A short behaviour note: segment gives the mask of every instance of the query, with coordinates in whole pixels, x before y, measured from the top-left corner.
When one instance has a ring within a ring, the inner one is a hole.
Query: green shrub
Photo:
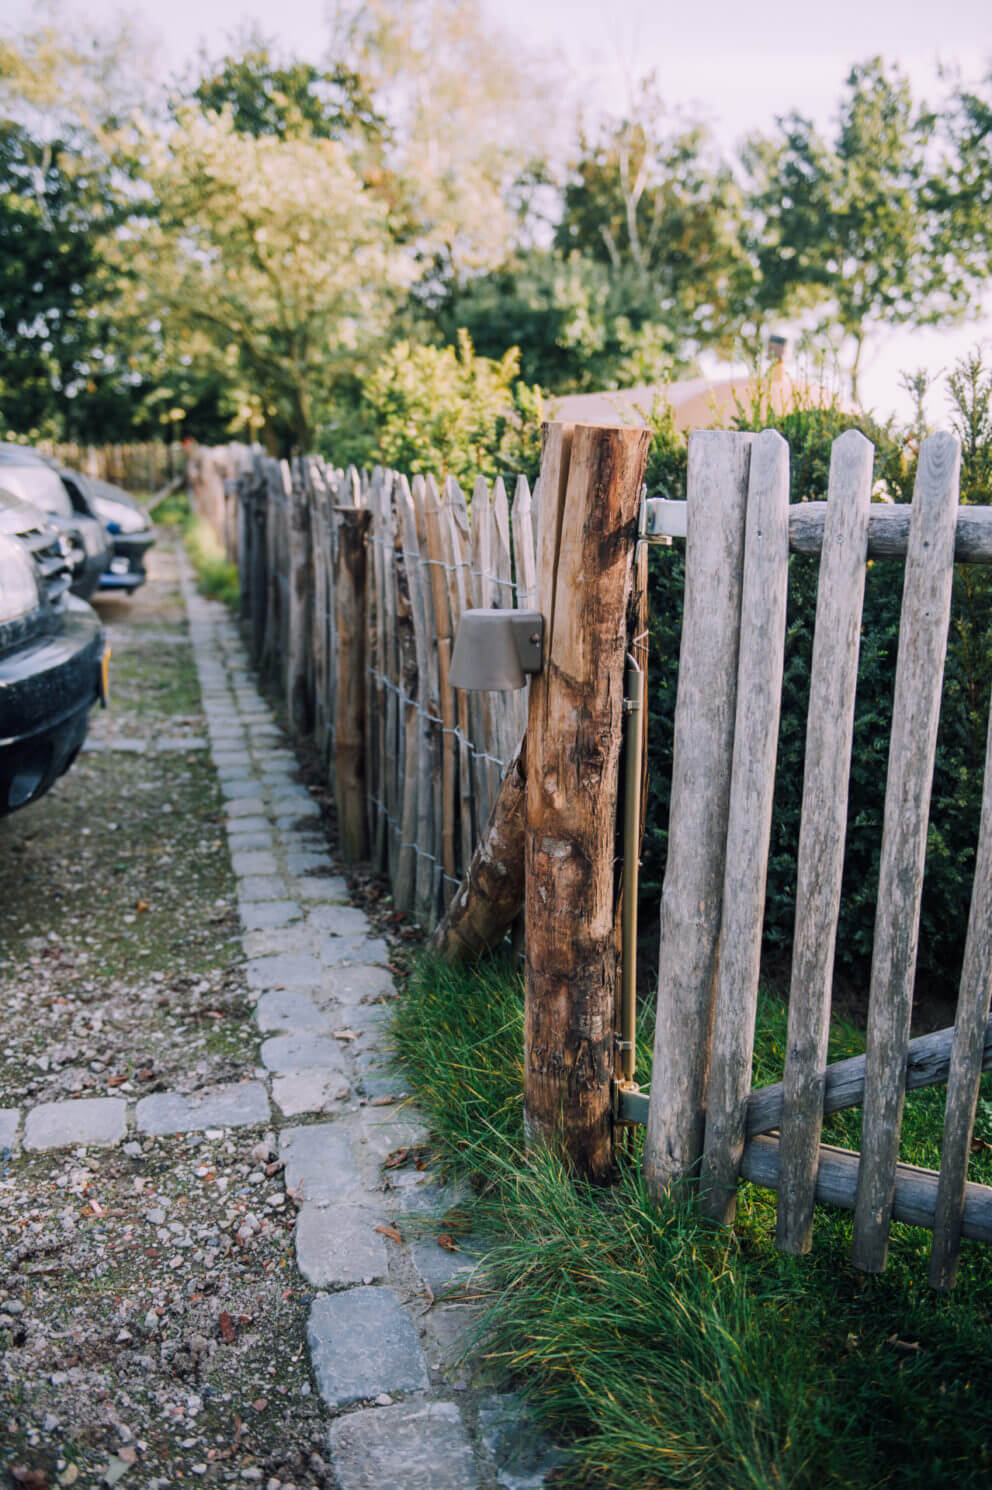
[[[539,465],[541,408],[539,391],[522,383],[518,378],[519,352],[513,347],[498,361],[476,355],[466,331],[459,334],[457,349],[400,343],[393,347],[363,384],[355,408],[342,412],[320,435],[321,449],[337,464],[383,464],[411,475],[432,473],[439,481],[451,474],[470,491],[476,477],[536,472]]]

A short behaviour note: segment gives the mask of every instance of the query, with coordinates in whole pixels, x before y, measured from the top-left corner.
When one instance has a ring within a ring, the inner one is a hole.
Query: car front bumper
[[[108,566],[101,575],[100,586],[101,590],[120,590],[133,591],[145,583],[147,576],[144,564],[146,553],[155,543],[154,532],[144,531],[133,534],[113,534],[113,552]]]
[[[21,647],[0,660],[0,817],[41,797],[73,762],[85,738],[90,708],[106,694],[106,644],[100,623],[87,605],[69,600],[60,632]]]

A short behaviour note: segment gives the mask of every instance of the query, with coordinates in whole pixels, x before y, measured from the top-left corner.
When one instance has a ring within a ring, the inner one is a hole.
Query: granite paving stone
[[[294,892],[300,899],[319,902],[340,901],[342,897],[335,877],[319,876],[300,876],[291,878]]]
[[[239,883],[239,896],[247,901],[279,900],[287,898],[287,884],[281,875],[249,875],[242,878]]]
[[[275,875],[278,871],[277,860],[271,851],[236,848],[232,847],[231,864],[236,876],[266,876]]]
[[[315,1068],[344,1073],[346,1066],[341,1044],[331,1038],[312,1035],[276,1035],[263,1042],[260,1052],[260,1059],[267,1070],[277,1072]]]
[[[381,1220],[379,1212],[367,1208],[348,1206],[321,1207],[314,1204],[304,1204],[297,1218],[295,1241],[297,1265],[306,1280],[315,1288],[325,1289],[383,1282],[389,1273],[385,1238],[374,1229]]]
[[[322,1398],[336,1410],[383,1393],[422,1391],[429,1385],[426,1367],[414,1324],[391,1288],[362,1286],[340,1293],[318,1297],[312,1305],[307,1328],[313,1366]],[[404,1476],[397,1477],[385,1482],[409,1490],[410,1481]],[[457,1490],[466,1490],[471,1481],[459,1480]],[[394,1438],[394,1449],[398,1452],[403,1444]],[[436,1481],[430,1490],[439,1490]]]
[[[312,954],[303,952],[289,952],[256,959],[246,965],[245,972],[249,987],[264,990],[283,988],[305,989],[322,986],[327,976],[320,960]]]
[[[238,817],[229,821],[226,826],[229,839],[232,847],[238,847],[237,840],[243,835],[265,833],[270,842],[272,837],[270,821],[264,815]]]
[[[258,786],[254,777],[248,777],[241,775],[233,778],[219,777],[220,790],[226,799],[242,799],[251,796]]]
[[[395,985],[388,969],[372,965],[356,964],[335,966],[326,974],[322,989],[322,995],[342,1005],[354,1005],[376,1001],[395,993]]]
[[[506,1490],[542,1490],[552,1472],[562,1461],[562,1454],[551,1445],[534,1422],[524,1402],[515,1393],[487,1395],[478,1402],[479,1437],[495,1465],[498,1484]]]
[[[268,901],[255,901],[239,900],[239,913],[243,926],[249,931],[286,926],[302,917],[302,908],[294,901],[285,899]]]
[[[269,1100],[264,1085],[256,1080],[215,1088],[189,1096],[174,1092],[153,1093],[137,1102],[136,1119],[139,1131],[157,1135],[197,1131],[208,1128],[254,1126],[268,1123],[270,1116]]]
[[[317,924],[331,936],[357,936],[367,938],[370,928],[368,917],[360,908],[349,904],[328,904],[320,907],[321,913],[319,920],[314,919],[313,924]],[[332,879],[324,882],[333,884]]]
[[[226,801],[226,814],[229,819],[245,818],[250,816],[253,818],[264,817],[265,805],[263,798],[257,794]]]
[[[14,1148],[20,1114],[18,1109],[0,1109],[0,1155],[5,1150],[10,1150]]]
[[[317,1204],[361,1200],[365,1195],[348,1134],[340,1124],[324,1123],[283,1130],[280,1139],[280,1155],[285,1163],[284,1182],[287,1191]]]
[[[404,1490],[478,1490],[480,1479],[471,1445],[459,1413],[453,1402],[412,1401],[356,1411],[337,1419],[331,1428],[329,1439],[331,1463],[340,1490],[369,1490],[389,1486]]]
[[[256,1005],[255,1016],[259,1029],[266,1032],[331,1034],[331,1022],[326,1013],[322,1013],[308,996],[298,991],[280,989],[263,994]]]
[[[271,853],[272,843],[272,834],[266,830],[259,830],[235,834],[229,833],[229,846],[233,855],[245,852],[266,851]]]
[[[375,964],[385,964],[389,955],[389,948],[384,939],[371,937],[338,935],[330,934],[320,943],[320,959],[328,966]],[[315,925],[313,914],[308,912],[308,924]]]
[[[122,1141],[126,1135],[127,1106],[125,1100],[113,1098],[85,1098],[72,1101],[44,1103],[30,1110],[25,1121],[24,1148],[38,1150],[73,1145],[109,1146]]]
[[[301,1070],[297,1068],[274,1075],[272,1079],[272,1099],[286,1117],[329,1112],[350,1095],[349,1080],[341,1074],[315,1068]]]

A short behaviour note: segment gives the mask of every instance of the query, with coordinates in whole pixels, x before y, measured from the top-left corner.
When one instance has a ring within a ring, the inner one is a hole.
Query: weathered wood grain
[[[430,856],[433,852],[433,796],[435,788],[431,728],[428,718],[428,663],[431,641],[428,619],[425,573],[421,560],[416,511],[411,488],[405,477],[401,476],[398,484],[397,495],[411,604],[411,613],[414,630],[417,677],[417,806],[415,835],[409,840],[417,845],[415,872],[415,910],[418,921],[425,926],[431,922],[434,884],[433,867]]]
[[[467,506],[463,492],[454,477],[448,476],[445,485],[444,515],[447,520],[444,533],[449,601],[451,611],[452,637],[456,636],[461,617],[470,604],[470,526]],[[458,829],[460,856],[459,870],[462,876],[467,873],[472,860],[475,845],[477,816],[474,795],[471,748],[471,725],[470,694],[464,690],[455,690],[455,716],[458,733]]]
[[[720,431],[693,432],[689,442],[686,574],[675,728],[667,865],[661,905],[658,997],[652,1086],[643,1164],[646,1184],[657,1199],[673,1184],[695,1175],[702,1152],[705,1100],[719,939],[736,702],[745,520],[751,436]]]
[[[951,435],[937,434],[922,443],[914,495],[900,625],[869,1002],[862,1154],[853,1233],[852,1260],[863,1271],[878,1272],[885,1268],[894,1181],[905,1092],[904,1075],[909,1036],[932,777],[950,611],[960,459],[959,443]]]
[[[795,1254],[810,1250],[816,1167],[820,1143],[834,958],[844,856],[850,766],[873,469],[874,447],[860,432],[851,429],[834,442],[831,453],[828,507],[819,573],[808,713],[784,1087],[785,1092],[776,1239],[781,1249]]]
[[[735,1215],[737,1178],[745,1139],[746,1105],[750,1085],[782,684],[788,580],[789,447],[776,431],[763,431],[752,443],[747,507],[736,712],[721,924],[721,941],[700,1188],[701,1209],[714,1220],[730,1225]]]
[[[905,1081],[907,1091],[943,1084],[948,1078],[954,1031],[952,1027],[911,1040],[908,1047]],[[864,1095],[866,1057],[860,1055],[826,1066],[823,1094],[823,1115],[861,1105]],[[747,1136],[751,1137],[780,1128],[782,1121],[784,1094],[783,1082],[778,1082],[752,1091],[748,1099]],[[982,1070],[992,1070],[992,1019],[985,1026],[981,1056]]]
[[[456,859],[455,836],[456,806],[455,700],[449,677],[452,646],[451,611],[446,569],[446,519],[442,509],[440,493],[432,474],[426,477],[424,512],[430,583],[432,588],[437,656],[441,727],[441,854],[444,876],[441,888],[443,906],[447,908],[456,887]]]
[[[869,558],[905,558],[908,552],[912,506],[903,503],[897,504],[873,503],[870,509],[868,551]],[[954,536],[954,561],[985,564],[992,563],[992,507],[957,506]],[[790,509],[790,547],[796,553],[815,554],[821,550],[827,502],[810,502],[793,505]]]
[[[937,1173],[897,1163],[888,1219],[932,1229],[935,1215],[938,1180]],[[854,1209],[858,1181],[859,1155],[843,1149],[821,1146],[816,1178],[815,1198],[817,1203],[848,1209]],[[741,1177],[764,1188],[778,1189],[780,1173],[780,1144],[773,1135],[753,1138],[745,1147],[741,1164]],[[992,1242],[992,1187],[967,1184],[963,1212],[962,1235],[978,1242]]]
[[[369,845],[366,809],[366,762],[367,754],[365,668],[366,630],[365,592],[367,571],[366,537],[371,518],[368,510],[341,510],[336,585],[338,664],[338,710],[334,759],[334,786],[342,857],[350,863],[366,859]]]
[[[417,650],[414,616],[415,605],[410,580],[410,558],[405,549],[405,530],[413,515],[404,518],[403,505],[411,500],[403,477],[395,476],[393,506],[397,543],[394,562],[398,665],[398,681],[402,701],[399,712],[400,738],[398,768],[399,827],[392,897],[398,910],[409,914],[415,907],[416,877],[416,850],[420,725],[417,705],[418,683]]]
[[[618,975],[615,864],[617,802],[627,618],[640,499],[649,438],[645,429],[576,426],[572,434],[555,566],[554,600],[543,688],[531,692],[527,782],[526,901],[525,1108],[530,1138],[560,1145],[576,1170],[605,1180],[612,1162],[611,1084]],[[541,483],[560,484],[561,434],[546,446]]]
[[[430,908],[424,922],[430,930],[435,926],[440,912],[442,878],[443,804],[441,787],[442,779],[442,750],[443,746],[437,624],[434,609],[433,583],[426,520],[427,486],[423,476],[414,476],[411,489],[416,522],[421,571],[423,579],[422,590],[425,620],[426,666],[422,699],[429,734],[432,787],[430,798],[432,820],[425,838],[418,837],[419,860],[429,867],[431,882]]]
[[[429,943],[431,953],[453,963],[469,961],[500,945],[519,913],[524,900],[524,854],[526,803],[526,775],[525,742],[521,744],[505,774],[489,822],[476,845],[468,871]]]
[[[982,806],[971,902],[956,1015],[947,1090],[933,1244],[928,1275],[931,1286],[942,1290],[953,1287],[956,1277],[964,1211],[969,1156],[984,1057],[992,981],[992,715],[988,727]]]

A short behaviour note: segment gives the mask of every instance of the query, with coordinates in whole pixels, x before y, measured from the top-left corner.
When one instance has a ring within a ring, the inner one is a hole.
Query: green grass
[[[479,1230],[500,1237],[487,1262],[493,1293],[478,1348],[494,1369],[513,1376],[551,1430],[571,1447],[563,1484],[619,1490],[766,1490],[843,1487],[987,1486],[992,1480],[992,1256],[966,1243],[957,1288],[949,1298],[932,1294],[926,1283],[929,1232],[894,1224],[888,1270],[877,1278],[859,1274],[849,1264],[851,1214],[818,1207],[810,1256],[789,1258],[774,1248],[775,1196],[744,1184],[733,1233],[705,1225],[687,1204],[656,1208],[644,1192],[638,1174],[639,1134],[609,1191],[573,1181],[549,1153],[526,1157],[522,1139],[522,993],[519,978],[498,962],[459,972],[423,960],[400,995],[395,1042],[453,1168],[473,1176]],[[902,1157],[935,1168],[937,1163],[944,1091],[934,1088],[908,1098]],[[755,1084],[781,1077],[786,1012],[780,999],[763,996],[756,1045]],[[857,1147],[858,1113],[831,1116],[824,1139]],[[832,1032],[832,1060],[856,1052],[864,1043],[855,1029],[839,1023]],[[992,1166],[986,1151],[973,1156],[971,1178],[992,1183]],[[992,1114],[986,1082],[977,1131],[988,1137]]]
[[[198,517],[190,516],[185,525],[185,542],[196,573],[198,589],[208,598],[218,600],[232,608],[237,608],[239,600],[239,581],[237,567],[227,559],[224,549],[207,523]]]

